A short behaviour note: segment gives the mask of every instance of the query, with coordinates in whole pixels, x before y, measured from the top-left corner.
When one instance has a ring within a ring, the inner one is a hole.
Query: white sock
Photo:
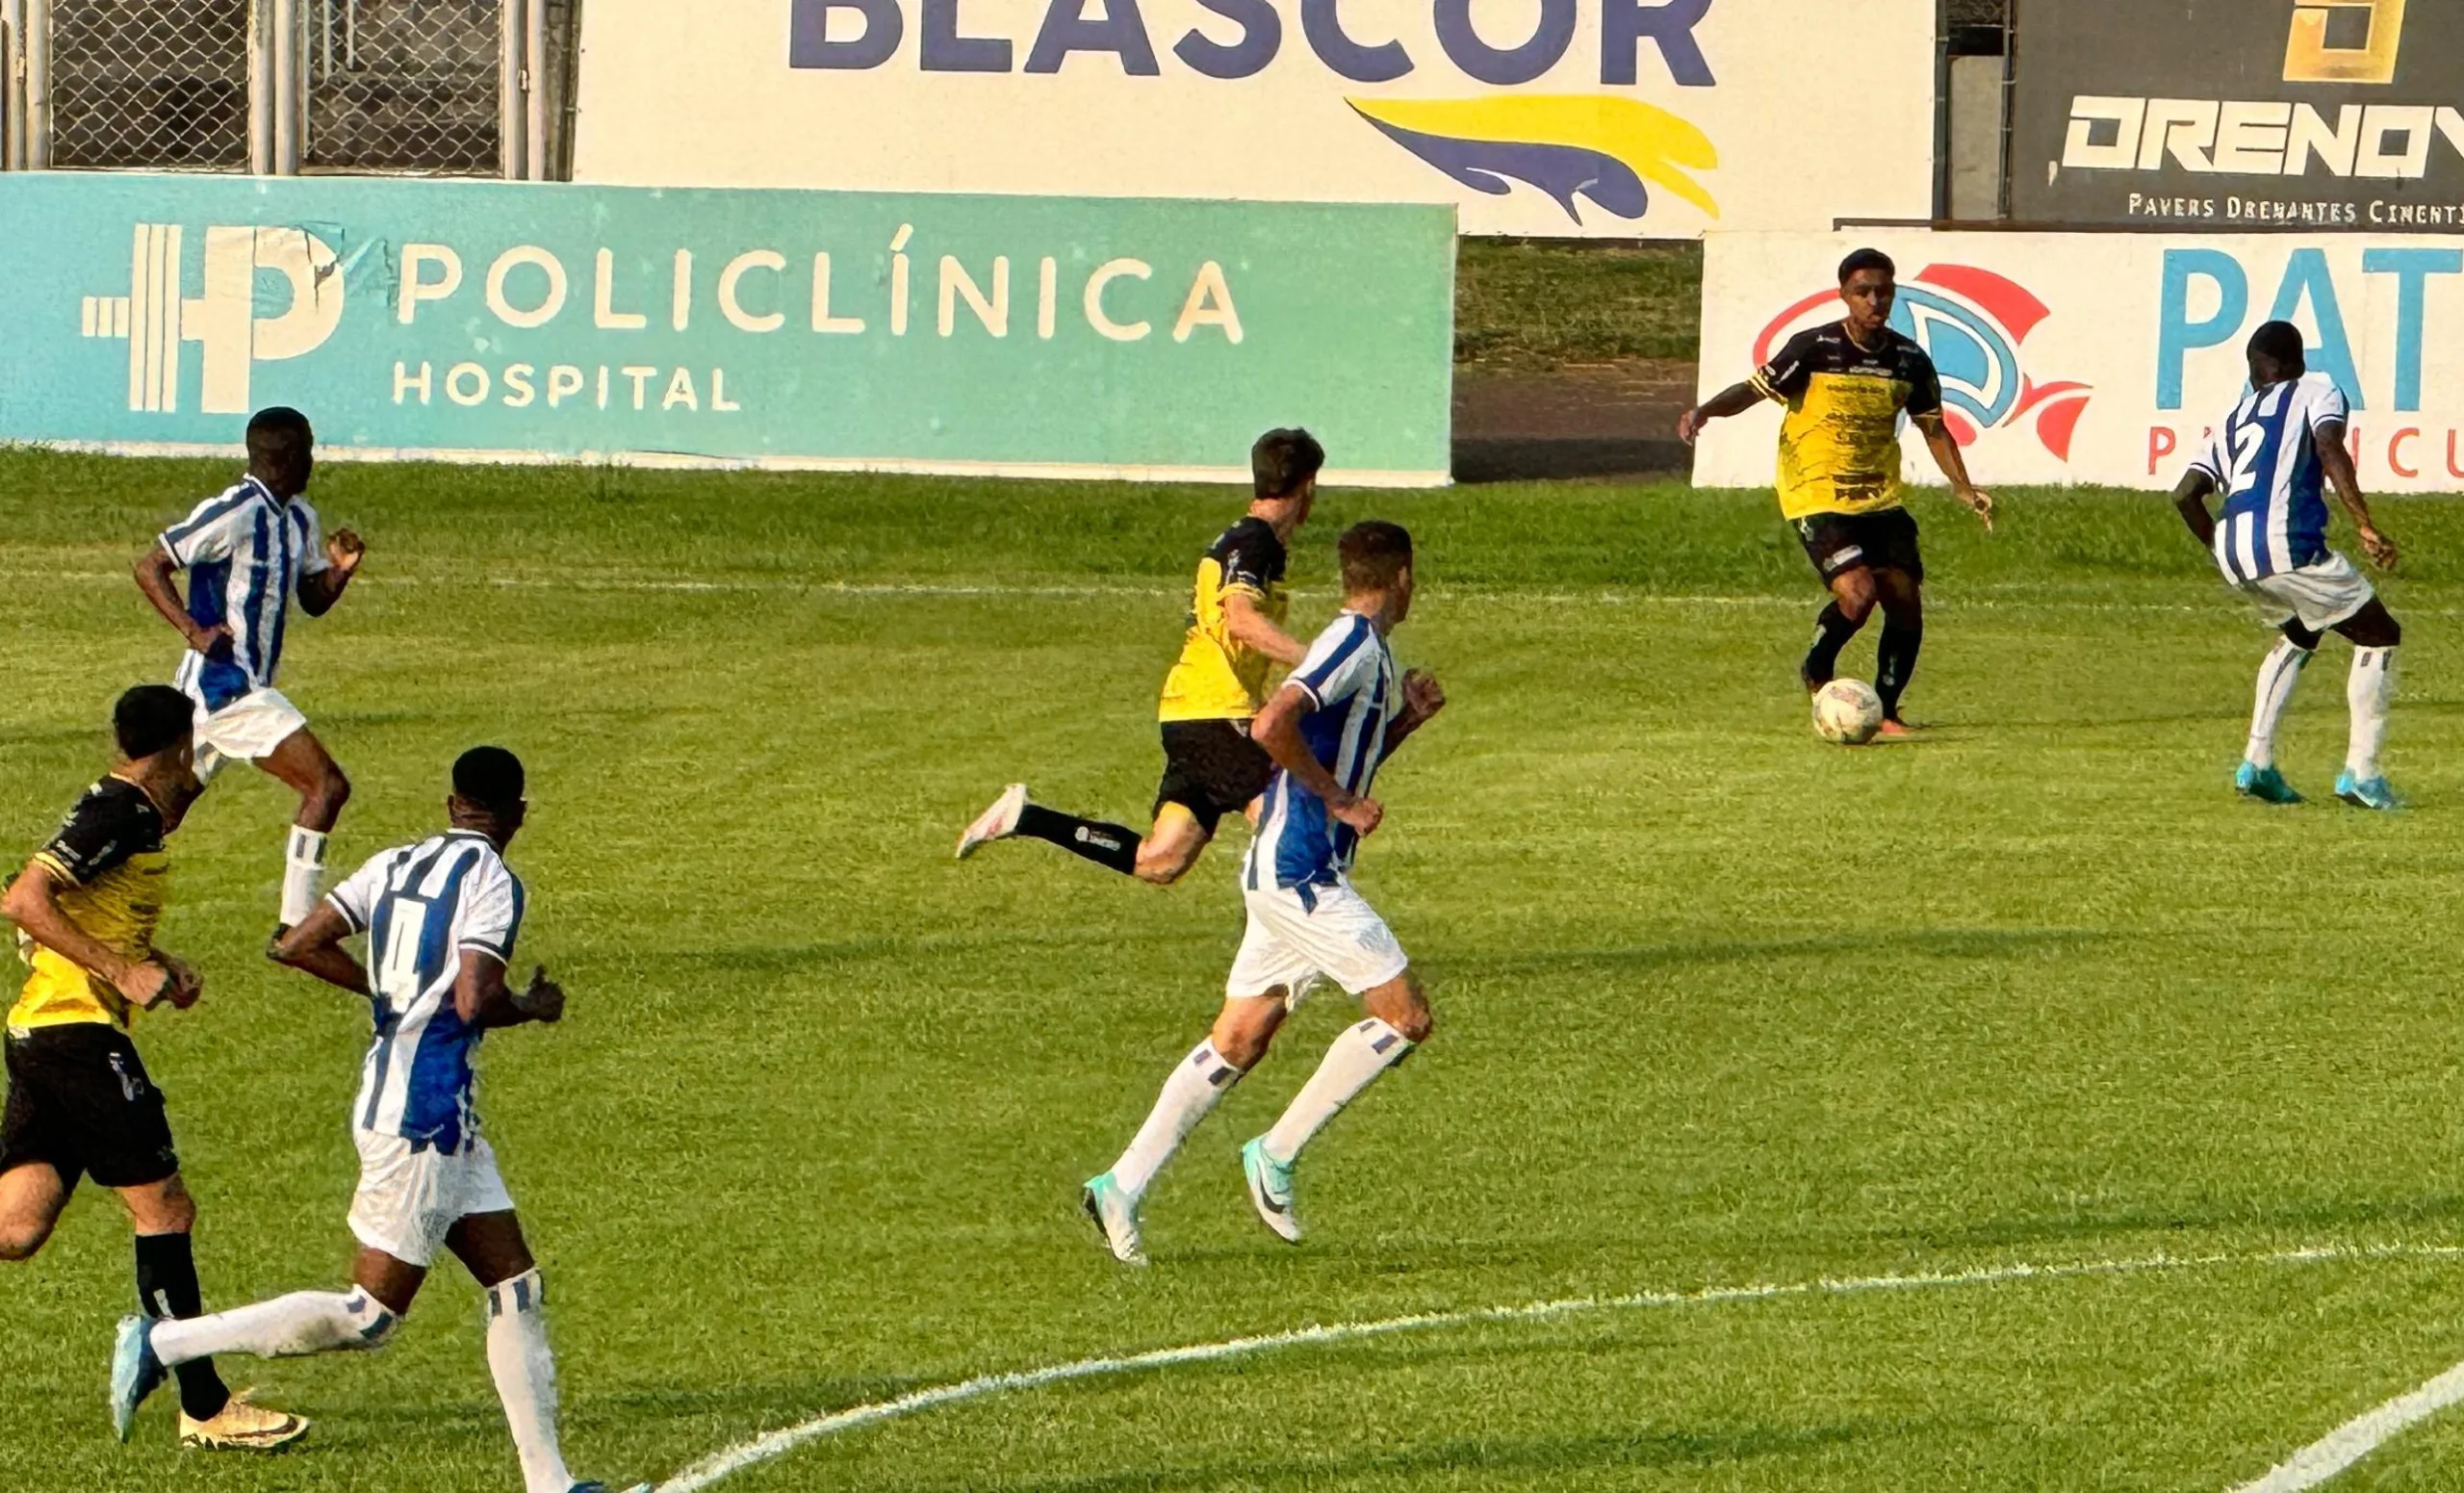
[[[2256,696],[2246,759],[2250,763],[2262,768],[2273,766],[2273,741],[2281,717],[2287,708],[2301,673],[2314,655],[2287,638],[2280,640],[2262,662],[2257,675]]]
[[[326,858],[328,835],[297,826],[291,828],[286,853],[279,921],[286,927],[294,927],[304,921],[316,908],[321,888]]]
[[[1316,1071],[1265,1138],[1263,1149],[1276,1162],[1289,1165],[1319,1131],[1373,1081],[1413,1050],[1414,1044],[1384,1020],[1371,1017],[1340,1033]]]
[[[573,1481],[562,1457],[557,1437],[557,1398],[553,1360],[548,1342],[542,1308],[543,1281],[535,1269],[490,1288],[487,1294],[486,1351],[490,1367],[520,1457],[527,1493],[569,1493]]]
[[[378,1346],[394,1327],[396,1317],[362,1290],[346,1293],[302,1292],[219,1313],[181,1320],[161,1319],[149,1333],[154,1352],[167,1367],[219,1354],[245,1353],[263,1357],[302,1355],[341,1350],[370,1349]]]
[[[1197,1045],[1169,1074],[1148,1118],[1112,1169],[1113,1178],[1134,1201],[1141,1197],[1188,1135],[1245,1073],[1218,1053],[1210,1039]]]
[[[2378,758],[2385,736],[2388,711],[2394,695],[2396,679],[2396,648],[2355,648],[2347,688],[2351,719],[2347,766],[2358,782],[2366,782],[2380,775]]]

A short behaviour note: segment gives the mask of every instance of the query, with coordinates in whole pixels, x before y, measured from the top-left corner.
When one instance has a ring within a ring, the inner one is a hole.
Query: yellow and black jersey
[[[1289,612],[1289,598],[1285,583],[1287,553],[1283,542],[1267,521],[1250,515],[1236,523],[1217,539],[1198,563],[1184,647],[1163,687],[1158,718],[1164,722],[1219,719],[1247,720],[1261,710],[1271,659],[1231,638],[1226,629],[1225,601],[1234,594],[1247,595],[1267,618],[1280,626]]]
[[[1863,513],[1897,507],[1902,502],[1902,460],[1898,424],[1901,413],[1916,418],[1938,416],[1941,402],[1938,375],[1929,357],[1913,341],[1886,326],[1873,348],[1861,347],[1849,336],[1844,323],[1834,323],[1798,333],[1748,381],[1757,392],[1786,406],[1781,429],[1776,488],[1784,517],[1794,520],[1823,513]]]
[[[126,957],[148,956],[167,901],[168,865],[162,812],[142,788],[119,779],[106,778],[90,788],[36,860],[59,880],[57,900],[64,914],[83,932]],[[37,945],[20,932],[19,952],[33,970],[7,1020],[13,1033],[73,1023],[127,1024],[130,1006],[113,986],[56,952]]]

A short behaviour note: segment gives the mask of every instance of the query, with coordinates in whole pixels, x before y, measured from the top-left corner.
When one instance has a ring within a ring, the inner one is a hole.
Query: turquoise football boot
[[[1133,1267],[1145,1267],[1149,1262],[1143,1251],[1137,1203],[1108,1171],[1087,1181],[1082,1194],[1082,1207],[1102,1236],[1104,1245],[1118,1262]]]
[[[167,1370],[150,1347],[151,1317],[133,1315],[123,1318],[117,1327],[110,1381],[110,1404],[115,1432],[121,1443],[129,1440],[137,1408],[167,1378]]]
[[[1301,1239],[1301,1229],[1294,1210],[1294,1170],[1291,1164],[1276,1161],[1265,1151],[1264,1136],[1249,1141],[1242,1149],[1242,1162],[1251,1201],[1264,1223],[1287,1243],[1297,1245]]]
[[[2398,809],[2401,802],[2382,774],[2364,781],[2358,779],[2348,769],[2337,780],[2335,791],[2338,798],[2351,806],[2372,811],[2386,811]]]
[[[2235,789],[2242,796],[2275,805],[2297,805],[2304,802],[2303,797],[2290,786],[2277,768],[2272,765],[2262,767],[2246,760],[2238,768],[2235,778]]]

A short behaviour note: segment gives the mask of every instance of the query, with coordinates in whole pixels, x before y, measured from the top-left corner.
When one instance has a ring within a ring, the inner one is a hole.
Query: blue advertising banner
[[[285,402],[309,412],[331,454],[483,460],[635,460],[799,468],[1246,479],[1247,446],[1266,427],[1305,424],[1327,445],[1330,481],[1398,485],[1443,483],[1449,456],[1454,223],[1448,208],[719,190],[655,190],[390,179],[266,179],[24,173],[0,178],[0,438],[134,451],[230,450],[251,409]]]

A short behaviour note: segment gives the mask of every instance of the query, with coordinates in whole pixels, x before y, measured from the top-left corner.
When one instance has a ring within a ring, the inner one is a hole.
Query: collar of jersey
[[[269,486],[252,473],[244,474],[242,485],[252,488],[276,507],[287,509],[291,501],[273,494]]]

